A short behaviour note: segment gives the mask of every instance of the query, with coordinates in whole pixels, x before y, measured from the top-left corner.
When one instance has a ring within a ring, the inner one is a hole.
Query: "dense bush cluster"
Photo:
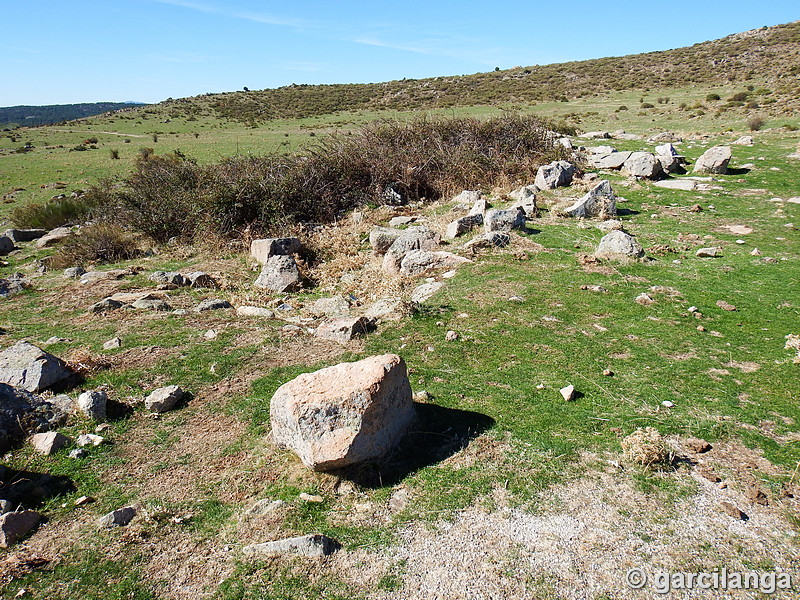
[[[408,122],[389,120],[373,122],[356,131],[328,136],[303,153],[290,156],[232,157],[213,165],[201,165],[180,154],[160,155],[144,154],[137,160],[135,172],[122,183],[105,182],[87,192],[94,218],[123,225],[163,243],[173,237],[193,238],[206,233],[229,236],[247,227],[261,231],[275,230],[299,222],[329,222],[344,211],[361,205],[430,200],[464,189],[474,189],[517,180],[531,182],[539,165],[559,157],[563,149],[553,146],[552,125],[532,116],[506,116],[487,120],[468,118],[446,119],[419,119]]]

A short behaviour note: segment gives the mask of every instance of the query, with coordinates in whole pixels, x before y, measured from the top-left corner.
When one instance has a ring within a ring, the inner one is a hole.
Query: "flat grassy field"
[[[16,576],[3,578],[3,595],[39,598],[547,598],[645,598],[625,585],[625,570],[781,570],[794,575],[796,588],[773,596],[792,599],[800,588],[800,368],[785,336],[800,333],[800,202],[799,159],[789,157],[800,145],[799,119],[768,120],[752,146],[733,146],[732,173],[714,177],[711,191],[677,192],[603,171],[619,197],[620,220],[645,248],[647,260],[622,263],[590,258],[602,234],[593,221],[573,221],[544,210],[506,249],[479,252],[431,299],[400,320],[381,323],[377,332],[345,346],[286,329],[308,315],[303,306],[322,295],[354,293],[356,305],[378,299],[381,289],[355,289],[343,281],[292,295],[274,295],[251,288],[256,275],[242,247],[159,247],[155,255],[114,265],[142,269],[126,279],[86,287],[51,270],[38,275],[36,262],[55,252],[27,245],[6,257],[2,272],[30,274],[33,289],[0,302],[0,345],[60,337],[47,351],[88,364],[84,389],[103,387],[124,407],[104,434],[112,443],[89,450],[88,459],[68,459],[66,450],[43,458],[26,446],[3,457],[7,467],[66,478],[73,487],[42,502],[48,522],[21,547],[4,553],[4,561],[22,561]],[[314,138],[380,117],[411,118],[411,113],[358,113],[249,126],[203,118],[167,122],[157,110],[146,119],[97,118],[66,126],[17,131],[0,140],[0,149],[33,144],[30,153],[0,153],[1,220],[16,206],[87,187],[102,177],[124,177],[142,147],[161,154],[177,150],[206,163],[237,153],[293,152],[314,143]],[[405,357],[414,390],[430,394],[418,407],[420,423],[389,462],[342,475],[313,474],[269,440],[269,400],[278,386],[304,371],[389,351]],[[729,143],[748,131],[748,111],[733,108],[718,115],[705,97],[712,91],[726,99],[740,88],[660,90],[514,108],[573,123],[583,130],[626,130],[646,137],[665,129],[685,136],[679,148],[692,162],[711,145]],[[152,289],[149,272],[206,269],[221,282],[221,290],[169,290],[171,307],[190,309],[206,296],[265,306],[289,305],[288,319],[244,319],[226,311],[184,314],[126,311],[92,316],[88,307],[113,292]],[[242,545],[313,532],[334,536],[344,549],[323,560],[276,558],[252,563],[240,555]],[[667,436],[675,459],[658,470],[624,463],[620,440],[643,426]],[[354,273],[374,262],[366,237],[373,224],[385,224],[394,213],[366,208],[363,222],[332,225],[323,234],[350,245]],[[138,402],[149,389],[175,382],[193,394],[188,404],[155,420]],[[98,533],[93,522],[108,511],[131,502],[143,509],[130,527]],[[452,215],[449,203],[399,209],[440,226]],[[243,514],[257,499],[283,499],[285,507],[260,518]],[[647,141],[579,141],[575,143],[653,150]],[[584,193],[579,188],[539,194],[539,206]],[[495,115],[512,107],[477,107],[438,114]],[[719,507],[727,500],[748,514],[749,521],[734,520]],[[714,447],[704,455],[688,450],[691,438],[703,438]],[[63,431],[73,437],[94,427],[79,421]],[[97,137],[96,150],[69,151],[89,137]],[[580,394],[566,403],[558,390],[571,383]],[[696,257],[701,247],[718,247],[717,258]],[[122,348],[103,351],[103,342],[118,335]],[[32,556],[47,561],[43,569],[23,568]],[[752,598],[709,591],[707,598]],[[76,508],[79,496],[93,496],[96,502]],[[323,502],[303,501],[301,493],[319,494]],[[700,475],[713,469],[720,482]],[[460,239],[442,249],[457,251]]]

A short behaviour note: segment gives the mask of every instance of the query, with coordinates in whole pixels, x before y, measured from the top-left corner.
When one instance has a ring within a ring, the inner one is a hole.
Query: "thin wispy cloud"
[[[305,19],[275,16],[270,14],[233,10],[219,6],[197,3],[185,0],[151,0],[157,3],[175,6],[209,14],[213,14],[225,16],[231,18],[280,27],[303,28],[312,28],[316,26],[313,23]]]

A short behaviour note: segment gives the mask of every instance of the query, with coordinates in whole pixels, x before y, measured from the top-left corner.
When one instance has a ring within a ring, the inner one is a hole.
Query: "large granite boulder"
[[[706,173],[723,174],[727,173],[728,164],[732,156],[731,150],[729,146],[714,146],[706,151],[697,160],[693,171],[697,173]]]
[[[594,217],[606,219],[616,216],[616,197],[610,184],[606,179],[599,183],[586,194],[572,205],[561,212],[569,216],[581,218],[592,218]]]
[[[250,252],[252,257],[262,264],[266,264],[271,257],[281,255],[285,256],[300,253],[302,250],[302,245],[299,239],[295,237],[290,237],[286,238],[276,238],[256,239],[251,242]]]
[[[654,154],[647,152],[633,152],[628,159],[624,162],[623,169],[632,177],[648,179],[654,180],[662,178],[664,175],[662,164]]]
[[[560,160],[539,167],[534,183],[536,187],[542,190],[549,189],[553,189],[557,187],[569,186],[571,183],[576,170],[575,166],[567,161]]]
[[[295,451],[306,466],[316,471],[325,471],[381,459],[395,446],[415,416],[411,392],[404,360],[393,353],[369,358],[353,363],[343,363],[299,376],[280,387],[271,398],[270,417],[274,443]]]
[[[254,285],[258,287],[281,293],[298,290],[301,286],[302,282],[299,268],[293,256],[289,255],[273,255],[268,259]]]
[[[644,250],[635,237],[621,230],[613,230],[604,236],[600,241],[595,253],[596,256],[609,259],[632,258],[640,258],[644,256]]]
[[[18,342],[0,353],[0,383],[5,383],[32,392],[37,392],[48,388],[64,380],[73,374],[60,359],[23,340]]]
[[[432,231],[426,230],[420,231],[411,231],[405,232],[394,241],[385,254],[382,265],[383,270],[392,274],[399,274],[401,263],[404,257],[409,253],[415,250],[432,250],[440,244],[440,235]]]

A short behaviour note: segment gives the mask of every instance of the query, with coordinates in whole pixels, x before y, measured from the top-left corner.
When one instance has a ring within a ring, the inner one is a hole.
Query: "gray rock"
[[[664,174],[663,168],[661,162],[652,154],[648,152],[633,152],[623,165],[623,169],[631,176],[639,178],[651,179],[653,180],[662,178]]]
[[[90,312],[97,314],[109,312],[120,309],[126,306],[123,302],[109,298],[105,298],[90,307]]]
[[[132,303],[132,307],[137,309],[159,311],[167,312],[172,310],[172,307],[164,300],[156,298],[140,298]]]
[[[274,312],[266,308],[261,307],[249,306],[241,306],[236,309],[237,316],[252,317],[268,318],[270,319],[274,317]]]
[[[9,237],[3,234],[0,238],[0,255],[5,255],[11,252],[15,249],[15,245],[13,240]]]
[[[693,191],[697,189],[698,183],[697,181],[690,179],[669,179],[653,182],[655,186],[668,189],[688,191]]]
[[[674,155],[658,154],[657,153],[656,158],[660,164],[663,172],[667,174],[680,173],[685,172],[682,166],[683,162],[682,157]]]
[[[8,500],[2,499],[0,502],[0,514],[4,514],[15,511],[15,504]]]
[[[613,139],[628,141],[636,141],[642,139],[642,136],[626,132],[623,130],[618,130],[610,134]]]
[[[4,548],[8,548],[27,535],[38,524],[41,519],[41,515],[35,511],[25,510],[23,511],[6,513],[0,516],[0,547]]]
[[[280,293],[294,291],[298,290],[301,286],[301,275],[297,264],[293,256],[289,255],[273,255],[266,261],[259,276],[253,286],[261,288]]]
[[[250,249],[251,256],[257,260],[261,264],[266,265],[273,256],[289,256],[295,254],[299,254],[302,250],[302,245],[299,239],[295,237],[288,237],[286,238],[275,238],[257,239],[252,241]]]
[[[155,271],[148,276],[148,280],[161,284],[170,284],[179,286],[183,286],[187,285],[185,276],[178,272]]]
[[[419,304],[423,303],[430,298],[444,286],[444,282],[429,282],[421,285],[414,289],[410,298],[411,302]]]
[[[488,210],[484,218],[484,231],[487,233],[497,231],[506,232],[515,229],[524,229],[526,220],[525,211],[518,207],[505,210],[497,209]]]
[[[605,156],[615,152],[615,148],[609,145],[600,145],[598,146],[590,146],[585,148],[585,151],[591,154],[596,155],[601,155]]]
[[[382,267],[384,271],[393,274],[399,273],[400,265],[403,258],[410,252],[414,250],[431,250],[438,246],[440,241],[440,234],[427,230],[422,231],[413,231],[405,232],[395,240],[385,254]]]
[[[69,459],[83,459],[89,456],[87,451],[82,448],[78,448],[70,451],[68,455]]]
[[[330,318],[335,317],[347,317],[350,313],[350,305],[348,301],[340,296],[335,297],[321,298],[306,306],[306,309],[312,314],[316,316],[325,316]]]
[[[606,131],[594,131],[590,132],[587,132],[579,136],[585,139],[610,139],[611,137],[610,133]]]
[[[713,258],[718,256],[718,248],[714,247],[708,247],[706,248],[701,248],[696,251],[695,255],[698,257]]]
[[[72,267],[66,268],[63,272],[63,277],[70,279],[78,279],[82,277],[86,272],[85,268],[79,267]]]
[[[464,190],[454,197],[451,202],[468,207],[472,207],[482,199],[482,193],[477,190]]]
[[[620,230],[614,230],[605,235],[600,241],[595,253],[597,256],[607,258],[621,258],[625,257],[634,258],[639,258],[644,256],[644,250],[632,235]]]
[[[751,135],[742,136],[732,143],[733,145],[737,145],[752,146],[754,143],[754,139]]]
[[[54,245],[62,241],[73,234],[70,227],[59,227],[50,231],[36,241],[36,247],[41,249]]]
[[[385,254],[397,238],[399,238],[405,231],[396,229],[383,227],[375,227],[370,233],[369,239],[371,247],[376,254]]]
[[[333,319],[322,323],[315,332],[315,336],[319,338],[332,340],[342,343],[346,343],[356,337],[365,335],[375,329],[374,323],[371,319],[362,316],[360,317],[353,317]]]
[[[35,451],[44,455],[51,455],[69,444],[71,440],[66,436],[58,432],[35,433],[31,438],[31,443]]]
[[[455,220],[448,224],[444,237],[446,239],[450,240],[470,231],[475,227],[481,225],[483,222],[483,214],[478,214],[474,215],[465,215]]]
[[[189,287],[201,289],[203,288],[214,289],[220,288],[218,282],[210,275],[202,271],[195,271],[185,276],[186,283]]]
[[[534,185],[528,185],[519,188],[511,192],[509,196],[514,202],[510,208],[522,208],[527,218],[533,218],[537,215],[536,192],[538,188]]]
[[[47,229],[7,229],[4,235],[10,238],[15,243],[28,242],[33,241],[42,237],[47,233]]]
[[[59,401],[59,396],[44,401],[40,396],[6,384],[0,384],[0,452],[4,452],[22,443],[25,438],[32,433],[45,432],[53,428],[64,425],[69,417],[72,406],[71,401],[67,398],[66,406]]]
[[[270,402],[270,420],[274,442],[295,452],[306,466],[315,471],[328,471],[352,465],[381,459],[395,446],[414,418],[412,394],[404,361],[397,355],[387,354],[368,358],[352,363],[343,363],[299,376],[278,388]]]
[[[85,285],[95,283],[99,281],[118,280],[132,273],[126,269],[111,269],[113,270],[101,271],[90,271],[83,274],[80,279],[80,284]]]
[[[668,142],[661,145],[655,146],[655,154],[663,156],[680,156],[680,154],[677,150],[672,143]]]
[[[573,143],[569,138],[565,137],[555,139],[554,145],[561,146],[567,150],[573,150]]]
[[[279,500],[262,499],[258,501],[249,509],[243,513],[247,516],[265,516],[272,513],[281,508],[289,505],[285,501]]]
[[[486,200],[481,194],[475,201],[470,208],[468,215],[474,217],[478,215],[483,216],[487,209],[488,205]]]
[[[313,534],[257,544],[253,544],[243,547],[243,555],[257,558],[263,556],[291,555],[298,556],[327,556],[336,551],[341,546],[333,539],[320,534]]]
[[[227,300],[219,299],[207,299],[202,301],[194,308],[194,312],[204,312],[212,310],[217,310],[230,309],[234,307]]]
[[[662,132],[651,137],[648,141],[652,143],[674,142],[683,142],[682,138],[671,132]]]
[[[4,298],[13,296],[20,293],[26,289],[28,285],[24,278],[17,274],[8,278],[0,279],[0,297]]]
[[[597,226],[600,230],[604,232],[608,232],[614,230],[623,230],[624,228],[623,224],[621,221],[614,219],[610,219],[601,222]]]
[[[400,267],[400,274],[409,277],[414,277],[439,270],[449,270],[472,261],[449,252],[438,251],[415,250],[410,252],[402,259]]]
[[[118,527],[123,527],[129,524],[136,515],[138,510],[132,506],[127,506],[113,511],[98,519],[97,524],[98,528],[103,529],[108,529]]]
[[[365,311],[364,316],[373,319],[385,319],[389,317],[395,317],[399,318],[401,315],[403,303],[400,298],[391,298],[389,299],[381,299],[377,301]]]
[[[610,169],[614,170],[621,169],[626,160],[630,158],[633,153],[628,151],[617,152],[615,151],[610,153],[598,155],[589,158],[589,160],[593,167],[600,169]]]
[[[715,146],[705,151],[703,155],[698,158],[693,171],[699,173],[712,173],[723,174],[727,173],[727,167],[732,155],[731,150],[729,146]]]
[[[88,446],[98,446],[102,444],[106,441],[104,437],[94,434],[81,434],[76,440],[76,445],[82,448]]]
[[[37,392],[48,388],[71,376],[72,372],[66,368],[65,364],[58,358],[25,341],[20,341],[0,353],[0,382],[14,386],[30,392]]]
[[[180,400],[184,397],[185,393],[178,385],[171,385],[154,390],[144,399],[145,408],[150,411],[156,413],[162,413],[173,409]]]
[[[95,390],[85,392],[79,395],[76,403],[79,410],[86,416],[98,422],[104,422],[107,418],[107,404],[108,398],[106,392],[102,390]]]
[[[607,180],[603,180],[585,195],[571,206],[562,211],[565,215],[581,218],[589,218],[598,217],[603,219],[607,219],[616,215],[616,197],[612,189],[610,184]]]
[[[567,161],[560,160],[539,167],[535,180],[535,186],[541,190],[550,189],[554,189],[557,187],[569,186],[572,182],[573,177],[576,171],[575,166]]]
[[[122,345],[122,341],[119,337],[115,337],[103,343],[103,349],[108,350],[120,348]]]
[[[509,245],[511,239],[509,234],[505,232],[494,231],[492,232],[482,234],[475,237],[463,246],[464,249],[483,248],[491,248],[489,247],[503,248]]]
[[[389,228],[394,228],[403,226],[408,225],[416,221],[420,217],[414,216],[397,216],[390,219],[389,224]]]

